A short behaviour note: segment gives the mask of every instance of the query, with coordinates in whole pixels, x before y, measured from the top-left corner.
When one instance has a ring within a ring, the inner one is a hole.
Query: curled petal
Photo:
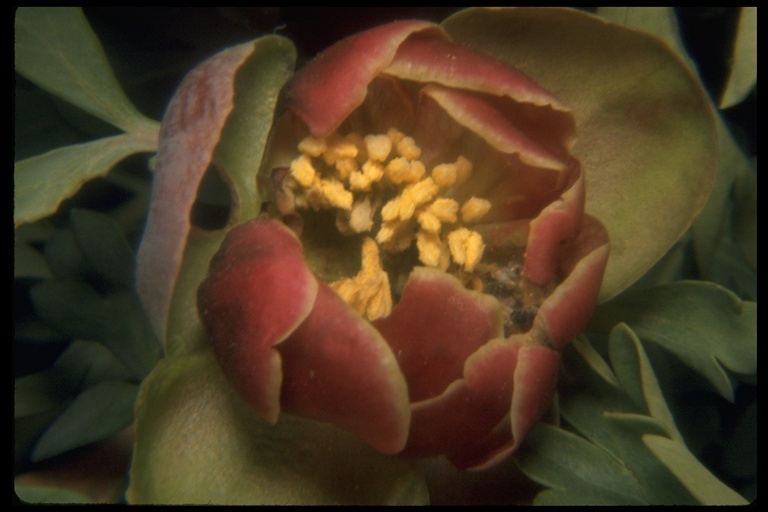
[[[366,321],[350,309],[331,288],[321,282],[315,305],[310,315],[301,325],[278,349],[283,359],[284,382],[281,399],[285,412],[295,412],[303,416],[330,422],[356,435],[380,451],[386,453],[398,453],[405,444],[408,433],[410,414],[407,385],[393,353],[381,335]]]
[[[217,359],[236,390],[258,413],[271,422],[276,422],[280,409],[280,387],[283,379],[280,354],[273,349],[275,345],[285,340],[310,314],[318,292],[317,281],[306,266],[300,243],[290,230],[277,221],[255,220],[231,230],[211,263],[210,273],[200,286],[198,293],[198,307],[202,321],[210,336]]]
[[[365,99],[369,84],[390,64],[400,44],[414,32],[427,31],[434,37],[445,38],[441,29],[432,23],[414,20],[408,20],[384,25],[349,37],[331,46],[306,65],[286,87],[286,97],[288,108],[301,118],[315,137],[327,136],[344,121]]]
[[[505,154],[517,154],[524,163],[546,169],[563,170],[565,166],[564,162],[549,151],[523,133],[520,129],[512,124],[510,119],[483,97],[470,92],[446,88],[441,86],[432,85],[424,87],[421,92],[435,101],[458,123],[477,135],[498,151]]]
[[[387,340],[395,353],[409,385],[412,401],[417,402],[439,395],[450,384],[461,377],[465,360],[488,340],[501,336],[503,320],[500,304],[489,296],[466,290],[457,279],[436,269],[417,267],[411,275],[400,300],[389,316],[373,323]]]

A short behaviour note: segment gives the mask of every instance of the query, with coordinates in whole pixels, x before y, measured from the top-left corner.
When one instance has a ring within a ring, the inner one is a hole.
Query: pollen
[[[471,289],[482,287],[478,266],[482,261],[485,245],[481,235],[467,227],[481,220],[490,211],[491,203],[486,199],[473,196],[461,203],[452,195],[461,193],[460,186],[472,178],[473,162],[460,154],[454,161],[430,163],[430,172],[422,159],[422,150],[413,138],[392,127],[384,134],[361,135],[354,132],[341,136],[335,133],[324,138],[306,137],[298,145],[299,154],[290,165],[290,176],[282,184],[285,197],[291,198],[296,210],[336,210],[335,228],[344,236],[361,238],[361,270],[357,275],[334,281],[331,285],[350,307],[370,320],[388,315],[392,307],[390,280],[401,281],[415,263],[455,274]],[[381,251],[385,253],[386,270],[382,264]]]
[[[461,218],[464,223],[472,223],[476,222],[485,216],[490,211],[491,205],[490,201],[473,196],[462,205],[461,210]]]
[[[353,310],[371,320],[375,320],[390,314],[392,307],[392,298],[388,274],[382,268],[378,246],[373,239],[366,237],[362,244],[362,267],[359,273],[351,278],[345,278],[329,284]]]

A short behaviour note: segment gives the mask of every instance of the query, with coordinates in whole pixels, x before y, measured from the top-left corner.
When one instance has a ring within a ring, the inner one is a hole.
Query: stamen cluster
[[[460,155],[455,162],[435,165],[429,173],[420,158],[422,151],[412,138],[395,129],[391,129],[385,134],[362,136],[354,132],[343,137],[336,134],[323,139],[307,137],[298,144],[300,155],[291,163],[289,177],[283,183],[283,193],[287,195],[293,208],[316,210],[337,209],[336,228],[345,235],[372,233],[364,241],[361,273],[354,277],[330,283],[350,305],[370,319],[387,315],[391,309],[389,282],[381,266],[379,248],[390,253],[400,253],[412,246],[415,241],[419,259],[423,265],[447,271],[453,262],[457,271],[472,272],[481,260],[485,246],[479,233],[466,227],[482,218],[490,209],[490,201],[472,196],[461,205],[455,198],[446,197],[446,192],[468,180],[473,172],[472,162]]]

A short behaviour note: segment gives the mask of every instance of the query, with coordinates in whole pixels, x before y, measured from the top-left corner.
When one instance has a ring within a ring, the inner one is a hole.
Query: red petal
[[[397,50],[396,56],[385,72],[403,79],[427,83],[437,83],[459,89],[482,92],[498,96],[506,96],[517,102],[530,103],[540,106],[548,106],[563,112],[569,112],[555,97],[525,75],[507,63],[443,39],[414,36],[403,42]]]
[[[404,453],[417,456],[432,456],[442,454],[462,454],[468,446],[482,441],[509,412],[512,390],[513,376],[519,346],[497,338],[484,346],[466,362],[466,378],[454,382],[439,396],[413,404],[412,411],[411,433]],[[507,427],[506,438],[511,435]]]
[[[285,412],[294,412],[302,416],[330,422],[356,435],[383,453],[395,453],[401,451],[407,439],[410,416],[410,411],[407,385],[389,346],[372,326],[349,308],[327,285],[321,283],[314,309],[306,320],[278,349],[283,358],[284,382],[281,399]]]
[[[562,246],[560,264],[567,276],[541,305],[538,312],[537,321],[544,325],[556,348],[560,349],[574,337],[585,329],[594,309],[601,285],[608,256],[608,236],[601,223],[593,218],[586,216],[582,221],[582,227],[578,237]]]
[[[331,46],[306,65],[285,87],[288,108],[301,118],[314,136],[320,137],[328,135],[342,123],[365,99],[368,85],[389,65],[401,43],[414,32],[428,30],[433,37],[446,38],[438,25],[423,21],[409,20],[387,24],[349,37]]]
[[[422,94],[432,99],[444,109],[456,122],[477,135],[498,151],[505,154],[517,154],[524,163],[537,167],[556,170],[565,170],[565,162],[550,150],[529,137],[514,123],[515,119],[507,117],[494,105],[484,97],[470,92],[452,89],[436,85],[428,85],[421,90]]]
[[[525,346],[520,349],[514,376],[514,392],[511,405],[511,424],[512,436],[517,445],[524,439],[531,427],[539,420],[549,407],[555,392],[560,365],[560,353],[545,347]]]
[[[548,285],[555,276],[558,269],[558,260],[562,252],[561,243],[567,239],[577,235],[583,213],[584,197],[583,175],[578,168],[574,167],[569,172],[575,181],[559,198],[550,204],[531,222],[529,239],[527,243],[523,274],[533,282],[540,285]]]
[[[490,296],[466,290],[456,278],[435,269],[416,267],[412,273],[405,287],[401,298],[389,316],[373,323],[387,341],[396,355],[408,383],[412,402],[418,402],[441,394],[450,383],[462,377],[464,364],[468,357],[489,340],[502,335],[503,315],[500,304]]]
[[[212,261],[210,272],[198,291],[198,307],[201,319],[210,336],[216,356],[226,375],[240,395],[260,414],[271,422],[276,422],[280,409],[279,398],[282,375],[280,356],[272,347],[283,341],[309,315],[317,295],[317,281],[306,266],[300,243],[290,230],[277,221],[253,220],[230,231]]]

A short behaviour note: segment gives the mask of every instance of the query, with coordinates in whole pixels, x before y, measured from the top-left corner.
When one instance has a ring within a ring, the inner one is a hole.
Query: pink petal
[[[159,148],[146,230],[138,253],[136,283],[138,293],[159,338],[164,340],[168,310],[190,228],[189,217],[199,184],[209,165],[223,126],[233,106],[235,72],[253,51],[253,43],[246,43],[223,51],[200,64],[187,75],[168,106],[161,129]]]
[[[364,101],[368,86],[391,62],[400,44],[414,32],[427,31],[431,37],[445,38],[441,28],[432,23],[415,20],[407,20],[388,24],[348,37],[325,50],[306,65],[285,87],[288,108],[304,121],[314,136],[321,137],[330,134]]]
[[[422,37],[417,34],[401,43],[394,59],[384,72],[403,79],[426,83],[437,83],[454,88],[485,93],[497,96],[505,96],[517,102],[549,107],[562,112],[569,112],[553,95],[542,88],[535,82],[507,63],[444,39]]]
[[[585,329],[591,317],[600,289],[608,256],[608,238],[605,229],[600,222],[586,215],[582,221],[582,228],[578,237],[564,245],[561,250],[561,265],[567,276],[542,304],[539,309],[536,321],[541,323],[549,334],[556,348],[561,349],[574,337]]]
[[[309,315],[318,293],[317,281],[306,266],[300,243],[290,230],[277,221],[267,220],[253,220],[230,231],[212,261],[210,273],[200,286],[198,293],[198,308],[203,323],[210,337],[217,359],[240,396],[268,421],[276,422],[280,409],[280,387],[283,380],[280,355],[273,347],[287,338]]]
[[[374,324],[387,341],[396,355],[408,383],[412,402],[418,402],[441,394],[450,383],[462,377],[464,363],[468,357],[489,340],[501,336],[503,327],[503,314],[499,303],[490,296],[466,290],[457,279],[436,269],[417,267],[412,273],[405,287],[401,298],[388,317],[378,320]]]
[[[455,122],[477,135],[500,153],[518,155],[522,162],[532,166],[560,171],[565,168],[565,160],[554,151],[556,147],[546,147],[530,137],[514,123],[515,119],[507,116],[485,97],[471,92],[448,88],[437,85],[426,85],[420,93],[433,100],[453,118]]]
[[[581,218],[583,214],[584,196],[583,176],[577,167],[573,167],[566,176],[572,176],[573,184],[565,190],[559,199],[553,201],[531,222],[529,238],[527,243],[523,274],[535,284],[544,285],[550,283],[555,276],[558,269],[558,259],[561,253],[561,243],[577,234]],[[576,165],[576,161],[572,161],[572,165]]]
[[[332,423],[356,435],[383,453],[397,453],[404,447],[408,434],[410,411],[407,385],[389,346],[373,327],[345,304],[339,296],[326,285],[321,282],[314,308],[304,323],[278,348],[283,360],[284,381],[281,400],[285,411]]]
[[[513,374],[516,363],[519,346],[497,338],[486,344],[465,363],[467,377],[453,382],[441,395],[413,404],[410,437],[404,453],[419,457],[463,453],[467,446],[482,441],[508,413],[512,394]],[[511,436],[507,427],[506,437]]]
[[[539,420],[549,407],[555,392],[560,365],[560,353],[545,347],[533,346],[524,346],[519,351],[517,364],[514,375],[514,392],[511,405],[511,426],[512,436],[517,446],[523,440],[532,426]]]

